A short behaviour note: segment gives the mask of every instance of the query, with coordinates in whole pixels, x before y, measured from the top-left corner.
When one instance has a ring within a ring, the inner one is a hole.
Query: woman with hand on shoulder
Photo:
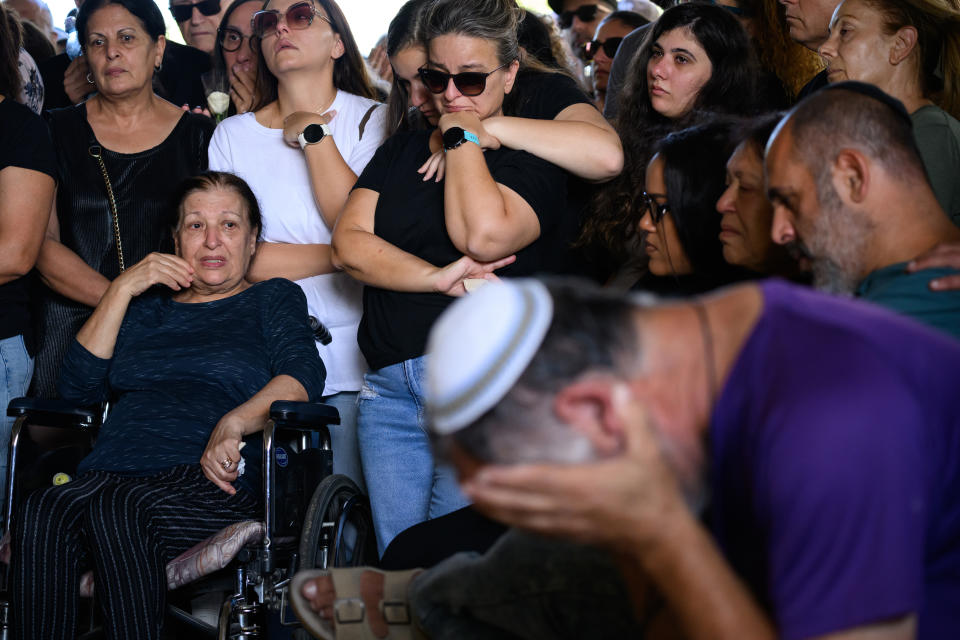
[[[341,427],[331,430],[335,473],[346,474],[362,486],[355,432],[356,397],[365,367],[357,345],[357,331],[361,314],[361,286],[347,275],[333,272],[330,249],[331,232],[352,186],[384,138],[385,109],[375,101],[364,64],[345,17],[334,0],[270,0],[253,17],[253,30],[259,51],[257,79],[258,105],[250,112],[228,118],[218,126],[209,147],[211,168],[232,172],[247,180],[262,205],[264,220],[263,240],[251,267],[250,277],[254,282],[280,276],[298,282],[307,297],[310,314],[327,327],[333,342],[316,345],[328,371],[325,400],[340,411]]]
[[[36,267],[48,288],[39,313],[40,337],[34,388],[37,395],[52,396],[66,348],[112,282],[127,266],[135,264],[151,252],[172,247],[166,217],[171,187],[207,168],[207,147],[214,124],[208,117],[184,111],[153,93],[153,77],[163,58],[165,25],[161,14],[153,0],[85,0],[77,16],[77,31],[90,71],[86,79],[97,89],[97,94],[82,104],[50,112],[50,125],[57,154],[58,191]]]
[[[253,15],[261,8],[261,0],[234,0],[225,11],[217,33],[217,40],[213,51],[214,67],[227,75],[230,87],[230,115],[249,112],[259,99],[256,89],[258,58],[251,24]]]
[[[489,145],[483,123],[502,114],[505,96],[513,91],[520,64],[516,25],[519,13],[514,0],[435,0],[421,19],[428,59],[420,74],[427,86],[442,88],[435,94],[441,118],[437,129],[397,133],[382,146],[356,184],[334,233],[334,261],[349,274],[366,284],[359,342],[372,372],[366,374],[359,402],[360,445],[380,553],[399,532],[419,522],[449,513],[467,504],[450,469],[435,464],[424,420],[423,376],[427,335],[438,315],[475,279],[486,279],[496,269],[503,276],[530,275],[549,270],[545,267],[566,242],[565,172],[530,153]],[[446,174],[442,183],[423,179],[415,172],[434,152],[446,150]]]
[[[854,80],[873,84],[903,103],[913,120],[915,138],[929,178],[940,205],[955,224],[960,225],[960,125],[960,113],[960,8],[949,0],[845,0],[836,8],[830,24],[830,38],[820,47],[820,54],[826,62],[829,82]]]

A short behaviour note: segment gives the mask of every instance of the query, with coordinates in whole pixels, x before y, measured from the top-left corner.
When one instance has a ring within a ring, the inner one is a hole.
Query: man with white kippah
[[[486,287],[452,306],[434,327],[430,342],[429,401],[439,446],[457,464],[466,493],[492,518],[521,529],[612,550],[624,581],[611,580],[611,602],[627,584],[635,607],[624,614],[642,629],[619,637],[636,637],[672,626],[689,638],[947,638],[960,628],[960,431],[960,344],[947,336],[885,310],[775,281],[733,287],[705,299],[659,305],[613,297],[585,285],[516,280]],[[430,638],[563,637],[569,620],[578,621],[577,637],[600,638],[582,625],[609,628],[614,603],[606,602],[601,612],[575,597],[578,585],[592,598],[610,577],[609,556],[568,546],[565,559],[550,542],[510,531],[483,556],[461,554],[415,576],[406,592],[415,619]]]

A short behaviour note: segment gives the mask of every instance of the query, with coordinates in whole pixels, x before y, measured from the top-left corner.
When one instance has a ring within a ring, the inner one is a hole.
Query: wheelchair
[[[175,638],[214,638],[218,640],[257,640],[281,635],[278,630],[287,626],[284,637],[309,638],[289,609],[288,586],[293,574],[300,569],[376,565],[378,558],[369,502],[349,477],[332,474],[332,452],[328,427],[341,422],[336,409],[324,404],[282,401],[273,403],[263,434],[263,519],[235,523],[168,562],[167,629],[176,628]],[[11,434],[3,526],[7,540],[18,494],[15,484],[20,440],[28,423],[83,430],[95,437],[103,416],[101,408],[80,407],[58,400],[22,398],[11,401],[6,415],[16,418]],[[224,593],[215,625],[188,611],[190,602]],[[8,599],[0,600],[0,640],[10,637],[11,622]],[[95,597],[91,571],[81,578],[80,597]],[[91,614],[91,629],[78,636],[84,640],[102,637],[93,624],[95,615]],[[8,593],[8,571],[1,572],[3,593]],[[310,447],[315,433],[320,447]]]

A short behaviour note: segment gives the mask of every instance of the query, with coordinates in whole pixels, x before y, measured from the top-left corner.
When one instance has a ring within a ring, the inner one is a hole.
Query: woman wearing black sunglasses
[[[330,329],[332,343],[316,345],[328,371],[324,393],[327,402],[339,408],[342,426],[332,431],[335,472],[345,474],[362,484],[354,425],[356,400],[365,367],[355,339],[361,315],[361,286],[345,274],[334,272],[330,259],[331,232],[351,187],[384,138],[385,108],[377,103],[353,35],[338,5],[332,0],[270,0],[253,16],[253,33],[259,51],[256,90],[260,99],[251,112],[227,118],[218,126],[210,145],[210,162],[213,169],[236,173],[248,182],[261,203],[264,218],[263,239],[248,275],[254,282],[280,276],[298,282],[306,295],[310,314]]]
[[[358,338],[371,371],[366,375],[358,406],[361,454],[381,553],[397,533],[423,520],[443,515],[467,504],[450,469],[435,465],[424,423],[422,390],[425,342],[432,323],[455,296],[464,294],[473,280],[488,279],[494,270],[507,277],[547,271],[552,256],[562,251],[570,215],[565,205],[565,174],[559,168],[529,154],[490,143],[484,130],[486,120],[502,115],[505,96],[514,90],[518,72],[517,9],[514,0],[433,0],[420,21],[429,60],[419,75],[432,91],[441,116],[436,130],[399,133],[387,141],[358,180],[334,233],[334,262],[364,284],[364,314]],[[436,150],[446,151],[446,173],[443,183],[422,179],[415,172]]]
[[[222,15],[227,7],[228,0],[172,0],[169,8],[180,29],[186,44],[209,54],[213,52],[217,37],[217,28],[221,21]]]
[[[636,29],[649,23],[645,17],[632,11],[617,11],[608,15],[598,26],[595,39],[585,44],[584,51],[586,59],[592,61],[592,69],[591,78],[594,90],[595,104],[602,113],[605,105],[607,84],[613,59],[623,38]]]

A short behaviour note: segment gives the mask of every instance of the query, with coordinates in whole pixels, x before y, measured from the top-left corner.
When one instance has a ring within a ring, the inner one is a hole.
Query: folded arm
[[[447,233],[458,250],[477,261],[486,262],[500,259],[527,246],[540,236],[540,224],[537,215],[525,200],[512,190],[496,182],[488,169],[481,147],[471,142],[465,142],[458,147],[447,152],[444,189],[444,206]],[[443,116],[439,127],[445,131],[455,125],[475,134],[483,131],[483,126],[474,114],[456,113]]]
[[[366,284],[395,291],[414,292],[435,292],[457,295],[464,293],[463,280],[467,278],[485,278],[496,269],[513,261],[513,255],[488,263],[480,263],[466,256],[444,267],[438,267],[391,244],[374,233],[374,220],[379,193],[370,189],[358,188],[352,192],[333,234],[333,263],[356,279]]]
[[[581,103],[567,106],[552,120],[496,116],[482,121],[488,133],[499,140],[502,145],[514,149],[526,151],[564,169],[572,174],[592,182],[605,182],[619,175],[623,166],[623,151],[621,141],[615,130],[592,105]]]

